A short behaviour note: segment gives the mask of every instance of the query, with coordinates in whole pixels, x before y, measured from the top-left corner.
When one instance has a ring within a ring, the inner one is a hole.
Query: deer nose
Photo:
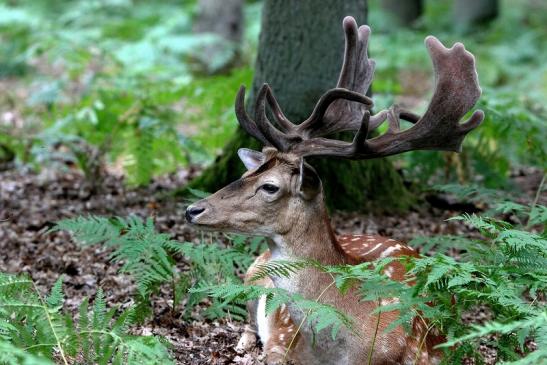
[[[193,206],[191,205],[189,206],[188,206],[186,210],[185,215],[187,222],[192,223],[192,220],[200,214],[205,211],[205,208]]]

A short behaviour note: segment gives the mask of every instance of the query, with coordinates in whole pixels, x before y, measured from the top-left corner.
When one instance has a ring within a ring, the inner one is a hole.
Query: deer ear
[[[311,166],[304,162],[303,157],[300,161],[300,169],[298,183],[298,191],[301,196],[306,200],[310,200],[314,198],[321,190],[321,181],[315,170]]]
[[[247,170],[251,170],[255,169],[264,163],[265,159],[265,155],[261,152],[260,152],[245,148],[240,148],[237,153],[239,157],[247,169]]]

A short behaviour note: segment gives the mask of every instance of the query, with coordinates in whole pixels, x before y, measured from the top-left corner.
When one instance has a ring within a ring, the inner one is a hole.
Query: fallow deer
[[[247,273],[247,280],[256,272],[258,264],[273,260],[313,259],[323,264],[349,264],[372,261],[381,257],[418,256],[413,249],[392,239],[373,235],[346,235],[336,237],[332,230],[323,200],[321,180],[312,167],[303,160],[309,156],[328,156],[352,159],[368,159],[387,156],[414,150],[460,151],[463,138],[483,121],[483,111],[475,111],[466,123],[459,120],[473,107],[481,94],[473,56],[459,42],[448,50],[433,36],[426,37],[425,43],[431,57],[435,73],[435,90],[427,110],[420,116],[396,106],[371,116],[372,101],[365,94],[371,83],[375,64],[367,55],[367,46],[370,30],[368,26],[358,27],[353,17],[346,17],[343,22],[346,40],[344,60],[337,87],[326,92],[319,100],[309,118],[300,124],[293,124],[285,117],[270,88],[264,84],[257,96],[254,121],[246,112],[244,104],[245,90],[242,86],[236,98],[236,115],[242,128],[266,145],[261,153],[243,148],[237,152],[248,171],[239,179],[210,196],[188,207],[186,213],[187,221],[202,228],[270,237],[269,250],[260,256]],[[325,331],[315,334],[309,325],[296,329],[306,315],[290,303],[269,316],[265,315],[265,298],[249,304],[251,321],[256,328],[247,327],[240,342],[243,346],[256,329],[263,345],[268,364],[286,361],[301,364],[433,364],[440,361],[440,353],[432,348],[438,339],[426,328],[427,324],[416,318],[409,335],[400,327],[388,333],[383,330],[399,315],[395,311],[382,313],[377,326],[378,315],[372,313],[381,303],[361,301],[356,289],[343,295],[332,285],[330,276],[313,268],[299,270],[289,278],[277,277],[266,278],[254,284],[279,288],[330,304],[356,319],[357,333],[343,329],[334,340]],[[405,270],[401,263],[395,261],[386,267],[385,274],[395,280],[404,280]],[[355,131],[352,143],[322,137],[341,131]],[[370,138],[370,133],[387,119],[388,125],[386,133]],[[400,118],[408,121],[414,125],[406,130],[400,130]],[[272,124],[265,113],[268,104],[277,126]],[[373,342],[376,327],[378,335]]]

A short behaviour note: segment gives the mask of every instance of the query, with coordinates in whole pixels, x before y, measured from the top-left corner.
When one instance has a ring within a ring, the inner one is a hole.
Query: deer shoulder
[[[358,263],[371,262],[381,258],[406,256],[419,257],[418,253],[411,247],[401,242],[384,236],[368,234],[360,234],[356,235],[341,235],[337,237],[337,243],[347,257],[350,263]],[[400,281],[404,279],[406,272],[402,264],[397,261],[387,264],[384,272],[388,277],[394,280]]]

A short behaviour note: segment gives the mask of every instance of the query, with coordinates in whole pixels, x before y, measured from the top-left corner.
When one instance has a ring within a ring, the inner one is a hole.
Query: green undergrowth
[[[87,298],[83,300],[79,307],[77,320],[69,313],[63,311],[64,296],[62,286],[62,277],[59,278],[47,296],[43,296],[32,279],[24,275],[17,275],[0,274],[0,363],[5,364],[156,364],[174,364],[168,349],[168,342],[160,337],[152,336],[139,336],[131,334],[130,329],[136,321],[136,307],[131,307],[121,310],[115,307],[108,310],[102,290],[98,290],[91,307]]]
[[[106,166],[123,173],[129,185],[143,185],[149,183],[152,177],[170,172],[184,166],[209,163],[238,124],[232,112],[236,92],[240,85],[249,83],[252,76],[249,54],[255,47],[256,24],[250,22],[240,48],[242,57],[236,68],[219,75],[206,75],[194,70],[192,63],[202,46],[215,44],[221,41],[210,34],[195,34],[192,29],[197,4],[192,1],[179,2],[171,1],[154,4],[121,0],[93,2],[83,1],[42,1],[0,2],[0,84],[4,79],[15,86],[0,98],[0,106],[21,116],[25,122],[14,129],[10,124],[0,124],[0,148],[14,155],[16,164],[40,169],[45,166],[58,168],[77,167],[93,185],[99,185]],[[245,11],[254,20],[260,8],[259,4],[250,4]],[[207,60],[218,65],[219,60]]]
[[[262,238],[256,238],[249,241],[240,235],[231,238],[232,245],[226,249],[214,243],[208,244],[204,240],[199,244],[188,242],[179,242],[172,240],[168,234],[156,232],[152,219],[143,220],[137,217],[113,218],[90,216],[64,220],[59,222],[53,230],[65,230],[71,232],[75,240],[83,246],[101,244],[114,250],[110,255],[111,261],[123,263],[119,271],[130,276],[136,284],[137,291],[133,294],[138,307],[137,318],[141,321],[153,314],[151,303],[151,296],[157,293],[162,285],[170,288],[173,301],[172,312],[176,315],[190,316],[194,308],[206,298],[205,294],[192,291],[197,285],[223,285],[242,282],[239,276],[252,263],[252,253],[261,248],[263,244]],[[244,318],[245,312],[238,306],[233,306],[214,300],[209,306],[204,307],[201,314],[208,318],[223,317],[229,313],[235,318]],[[179,269],[176,264],[182,257],[190,266],[184,270]]]
[[[168,342],[160,337],[132,335],[131,328],[142,323],[154,315],[153,298],[163,286],[169,288],[172,300],[171,311],[173,316],[179,316],[189,320],[196,315],[210,319],[228,317],[241,320],[245,318],[246,310],[240,305],[208,298],[206,292],[192,290],[199,286],[230,285],[241,282],[240,276],[253,260],[253,253],[263,250],[263,238],[247,239],[241,236],[230,237],[231,247],[221,247],[203,237],[201,244],[174,241],[168,235],[156,232],[151,218],[144,221],[138,217],[112,218],[89,216],[60,221],[52,231],[65,230],[71,232],[75,240],[83,246],[101,244],[112,250],[110,260],[121,263],[119,272],[128,276],[135,283],[134,304],[122,311],[115,307],[108,309],[102,291],[98,290],[91,309],[86,298],[79,306],[77,320],[63,310],[62,277],[57,281],[48,297],[43,297],[33,281],[29,277],[4,274],[0,274],[0,350],[0,363],[50,364],[54,363],[77,364],[172,364]],[[182,257],[187,264],[184,269],[178,268],[176,264]]]

